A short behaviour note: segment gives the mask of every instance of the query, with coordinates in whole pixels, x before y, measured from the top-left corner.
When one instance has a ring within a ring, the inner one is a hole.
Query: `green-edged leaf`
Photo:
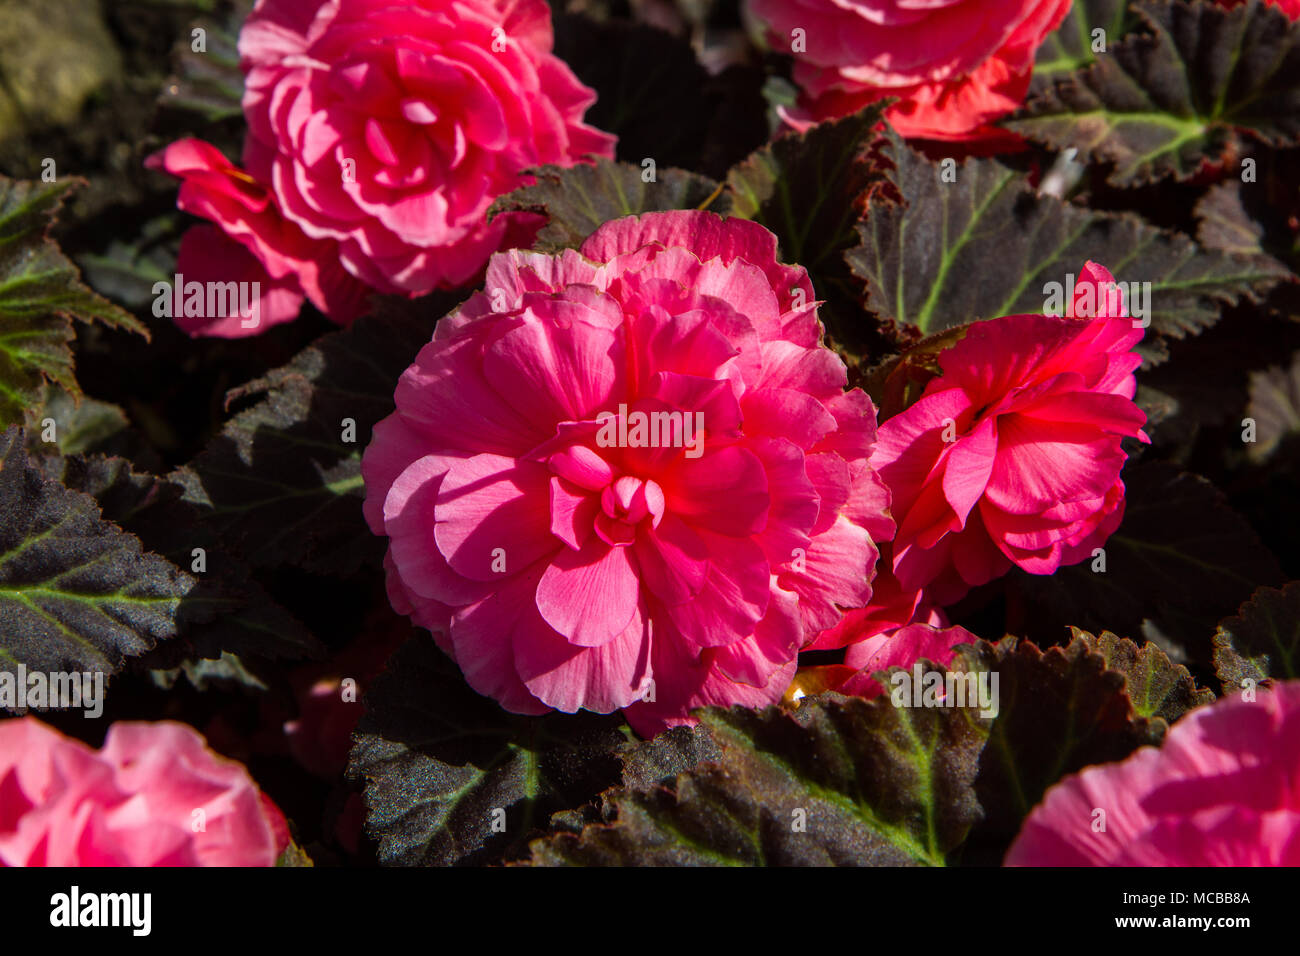
[[[571,167],[546,166],[534,171],[537,180],[534,185],[522,187],[497,199],[489,211],[489,218],[508,210],[526,211],[546,215],[550,222],[540,230],[534,248],[545,253],[576,247],[601,224],[611,219],[653,211],[706,208],[723,215],[728,212],[729,204],[718,183],[703,176],[679,169],[655,167],[653,182],[644,181],[650,169],[600,158],[593,164],[581,164]]]
[[[969,159],[954,169],[956,182],[944,182],[942,168],[894,139],[891,148],[898,170],[893,173],[907,205],[899,205],[882,196],[872,199],[866,221],[857,226],[862,242],[846,254],[853,271],[868,284],[868,305],[881,319],[930,334],[977,319],[1024,313],[1042,313],[1048,300],[1047,283],[1066,284],[1090,258],[1108,268],[1120,282],[1150,282],[1150,339],[1154,333],[1179,339],[1217,322],[1222,304],[1244,298],[1254,301],[1287,274],[1284,269],[1227,253],[1206,251],[1181,235],[1153,228],[1133,215],[1096,212],[1033,191],[1023,176],[993,160]]]
[[[1047,87],[1057,79],[1073,73],[1094,62],[1101,53],[1093,50],[1100,38],[1107,50],[1127,31],[1134,18],[1129,6],[1129,0],[1074,0],[1059,28],[1046,37],[1036,53],[1031,92],[1037,92]],[[1104,33],[1098,38],[1093,35],[1099,29]]]
[[[620,779],[616,750],[626,739],[617,718],[592,715],[530,717],[506,713],[498,704],[471,691],[455,665],[423,634],[400,648],[366,694],[364,715],[355,734],[348,774],[364,779],[367,829],[378,840],[381,863],[403,865],[449,865],[495,860],[517,853],[553,813],[582,806]]]
[[[93,293],[80,282],[76,267],[47,235],[72,180],[49,183],[12,180],[0,175],[0,427],[23,423],[28,410],[40,400],[45,381],[56,382],[75,397],[80,395],[74,374],[70,343],[74,334],[71,319],[94,321],[148,335],[147,331],[134,317]]]
[[[162,557],[143,551],[139,540],[101,517],[94,500],[42,476],[28,461],[20,429],[11,428],[0,436],[0,666],[7,670],[20,663],[44,672],[70,670],[116,673],[126,658],[139,656],[176,633],[179,605],[196,582]]]
[[[1241,689],[1243,680],[1250,679],[1257,683],[1268,680],[1287,680],[1300,678],[1300,582],[1290,582],[1280,589],[1261,587],[1237,613],[1220,624],[1214,638],[1214,664],[1225,694]]]
[[[185,499],[198,507],[203,520],[240,554],[255,566],[293,564],[320,573],[346,573],[382,559],[383,542],[368,531],[360,511],[364,489],[359,464],[374,424],[392,411],[397,380],[432,334],[434,323],[446,310],[446,297],[432,297],[417,308],[428,309],[427,320],[400,315],[363,317],[347,329],[324,336],[283,367],[236,391],[235,397],[262,396],[261,401],[235,416],[192,462],[170,477],[185,488]]]
[[[885,695],[871,701],[826,695],[804,700],[793,714],[775,707],[762,710],[708,708],[696,712],[722,750],[719,759],[678,776],[673,787],[627,788],[606,795],[608,822],[589,824],[579,834],[559,833],[531,843],[534,865],[941,865],[980,816],[972,785],[987,723],[967,708],[896,708]]]
[[[1143,635],[1177,656],[1180,652],[1207,664],[1210,658],[1209,640],[1216,623],[1247,599],[1257,586],[1281,583],[1282,575],[1277,563],[1244,518],[1226,505],[1223,495],[1206,480],[1163,462],[1130,464],[1122,473],[1126,488],[1126,511],[1120,527],[1104,544],[1105,571],[1094,571],[1101,555],[1043,577],[1013,571],[1010,579],[1020,598],[1031,604],[1041,629],[1070,626],[1072,621],[1095,632],[1109,627],[1118,632]]]
[[[292,659],[319,654],[319,643],[294,616],[274,601],[254,578],[247,563],[229,549],[201,519],[200,508],[182,499],[183,488],[167,479],[137,472],[123,459],[94,456],[65,459],[60,478],[66,486],[96,498],[104,516],[138,537],[145,547],[187,570],[196,581],[177,613],[183,639],[168,642],[161,656],[167,663],[195,657],[216,658],[225,652],[251,657]]]
[[[998,711],[981,757],[974,785],[985,816],[975,827],[962,854],[962,863],[997,864],[1025,818],[1052,784],[1087,765],[1123,759],[1140,746],[1161,741],[1167,724],[1135,715],[1127,693],[1125,674],[1108,668],[1106,659],[1077,637],[1066,648],[1052,647],[1043,651],[1030,642],[1008,637],[994,645],[984,641],[958,648],[958,660],[968,673],[996,675]]]
[[[1292,353],[1286,368],[1274,366],[1250,373],[1247,417],[1255,422],[1255,441],[1246,445],[1248,458],[1257,463],[1264,462],[1288,439],[1300,433],[1300,351]]]
[[[843,252],[855,243],[854,226],[872,189],[887,182],[880,156],[871,151],[884,108],[877,104],[848,117],[815,125],[805,133],[784,135],[732,168],[727,177],[727,189],[732,198],[732,215],[757,221],[778,235],[781,260],[804,266],[814,277],[841,264]]]
[[[1268,4],[1250,2],[1229,10],[1203,0],[1147,0],[1136,7],[1155,32],[1151,35],[1133,35],[1116,44],[1084,72],[1073,74],[1029,102],[1021,112],[1004,124],[1013,131],[1058,148],[1072,147],[1095,160],[1116,164],[1110,181],[1124,186],[1167,175],[1188,179],[1205,159],[1217,160],[1237,128],[1271,144],[1288,144],[1300,136],[1300,25],[1293,25],[1285,13]]]
[[[1195,680],[1186,668],[1171,661],[1166,653],[1153,643],[1147,642],[1140,647],[1136,642],[1105,631],[1098,635],[1072,627],[1072,636],[1084,642],[1091,652],[1102,655],[1108,669],[1121,671],[1126,677],[1126,691],[1136,716],[1146,718],[1159,718],[1171,724],[1190,710],[1214,700],[1214,692],[1197,686]]]

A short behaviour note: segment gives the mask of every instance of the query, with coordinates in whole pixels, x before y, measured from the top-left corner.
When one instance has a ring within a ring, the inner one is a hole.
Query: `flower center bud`
[[[665,503],[662,489],[655,481],[641,479],[626,475],[617,478],[603,489],[600,500],[602,508],[595,521],[595,529],[598,535],[608,543],[617,546],[629,544],[635,538],[637,526],[648,518],[653,526],[657,527],[662,517]]]

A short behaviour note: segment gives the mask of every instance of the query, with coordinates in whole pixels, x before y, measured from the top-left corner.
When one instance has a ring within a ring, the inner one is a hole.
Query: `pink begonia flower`
[[[552,256],[515,250],[493,256],[485,289],[443,322],[396,387],[397,412],[378,424],[363,460],[369,525],[391,540],[386,564],[393,606],[432,631],[475,689],[517,712],[625,710],[639,733],[688,722],[689,709],[707,704],[760,706],[778,700],[794,672],[797,652],[841,617],[841,609],[867,603],[877,546],[892,533],[885,490],[866,462],[875,432],[875,409],[862,391],[846,391],[846,366],[822,341],[811,284],[805,270],[776,262],[776,237],[755,223],[691,210],[617,219],[600,227],[579,249]]]
[[[953,647],[962,644],[975,644],[977,637],[960,626],[940,627],[922,623],[908,625],[887,634],[879,634],[864,641],[851,644],[846,652],[845,665],[854,669],[856,673],[840,687],[841,692],[870,699],[884,692],[886,688],[871,676],[875,673],[897,666],[909,671],[917,661],[925,659],[946,667],[951,665],[956,655]]]
[[[259,0],[240,32],[239,51],[246,78],[243,106],[249,125],[242,161],[254,179],[269,186],[285,216],[314,239],[338,241],[338,255],[349,273],[382,292],[415,295],[462,284],[479,274],[491,253],[504,247],[530,244],[541,217],[516,211],[486,221],[486,210],[499,195],[531,181],[520,173],[543,164],[571,165],[589,156],[613,156],[614,138],[581,123],[595,97],[552,52],[550,10],[544,0]]]
[[[786,119],[800,129],[820,120],[847,115],[883,98],[897,99],[885,116],[903,137],[962,141],[1000,135],[989,124],[1019,107],[1028,90],[1035,54],[1043,39],[1058,26],[1070,8],[1070,0],[944,0],[935,3],[912,0],[748,0],[753,14],[768,27],[773,48],[794,53],[794,81],[803,91],[797,108],[787,112]]]
[[[892,545],[892,570],[903,592],[925,587],[927,600],[942,607],[1015,566],[1044,575],[1090,556],[1119,525],[1123,515],[1124,485],[1119,475],[1127,456],[1120,445],[1124,436],[1145,440],[1145,415],[1132,401],[1136,388],[1133,372],[1142,360],[1133,350],[1144,329],[1127,317],[1110,272],[1089,262],[1076,282],[1074,314],[1097,315],[1091,319],[1022,314],[974,323],[961,340],[938,357],[943,374],[929,382],[920,400],[882,424],[871,462],[888,485],[898,530]]]
[[[927,603],[923,589],[902,590],[892,571],[892,542],[881,542],[879,546],[880,556],[873,581],[871,598],[865,607],[847,610],[839,622],[819,635],[806,650],[836,650],[861,642],[877,635],[892,633],[909,624],[929,624],[936,627],[945,627],[948,622],[942,610]]]
[[[8,866],[273,866],[290,841],[288,828],[281,812],[258,788],[242,765],[213,753],[193,728],[176,722],[117,722],[110,727],[103,747],[98,751],[61,734],[32,716],[0,721],[0,864]]]
[[[1090,767],[1055,784],[1027,818],[1004,863],[1012,866],[1300,866],[1300,681],[1281,682],[1249,702],[1236,695],[1193,711],[1174,724],[1161,748],[1143,747],[1122,762]]]
[[[183,139],[146,158],[145,165],[181,179],[177,208],[215,223],[215,227],[195,225],[183,235],[176,268],[183,282],[260,282],[259,321],[252,327],[233,308],[223,315],[187,316],[174,309],[172,319],[182,330],[193,336],[237,337],[257,334],[269,327],[295,319],[305,297],[336,322],[346,325],[362,311],[368,289],[340,267],[337,241],[309,239],[300,228],[283,217],[269,192],[230,162],[214,146],[196,139]]]
[[[922,658],[947,667],[955,658],[954,646],[961,644],[973,644],[978,638],[962,627],[948,627],[937,612],[932,622],[911,624],[884,632],[871,632],[874,636],[852,635],[845,641],[848,645],[844,663],[800,667],[784,696],[784,703],[795,707],[802,699],[828,690],[872,700],[888,689],[872,677],[876,673],[897,666],[909,671]],[[841,629],[855,612],[849,612],[836,630]]]

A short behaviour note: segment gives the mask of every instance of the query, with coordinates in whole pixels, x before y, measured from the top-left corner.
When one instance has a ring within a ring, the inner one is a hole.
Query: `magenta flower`
[[[896,99],[885,115],[903,136],[950,140],[983,139],[1000,135],[990,124],[1018,107],[1027,93],[1036,51],[1046,36],[1060,24],[1070,7],[1070,0],[813,0],[749,0],[750,10],[768,27],[775,50],[794,53],[794,80],[804,93],[790,120],[801,127],[823,119],[846,115],[884,98]]]
[[[1144,331],[1119,308],[1109,312],[1116,286],[1110,272],[1089,262],[1076,285],[1075,312],[1095,319],[1020,315],[975,323],[961,340],[938,358],[944,374],[930,382],[920,400],[882,424],[872,463],[889,487],[898,531],[892,546],[892,569],[904,593],[925,587],[927,599],[943,606],[1015,566],[1043,575],[1089,556],[1118,526],[1123,516],[1124,486],[1119,474],[1127,456],[1120,446],[1124,436],[1147,440],[1141,428],[1146,417],[1132,401],[1136,387],[1133,373],[1141,359],[1132,349]]]
[[[0,721],[0,864],[8,866],[272,866],[289,842],[288,828],[280,811],[261,793],[242,765],[212,753],[198,733],[184,723],[113,723],[101,751],[64,736],[33,717]]]
[[[602,225],[579,249],[554,256],[512,250],[492,257],[485,289],[443,322],[396,387],[397,411],[378,425],[363,461],[370,527],[391,539],[387,562],[393,605],[432,631],[475,689],[517,712],[627,709],[628,719],[642,732],[688,721],[688,709],[702,704],[775,703],[791,678],[798,650],[870,597],[876,542],[891,534],[884,488],[866,461],[874,436],[874,407],[862,391],[845,391],[847,369],[824,345],[806,271],[776,263],[776,237],[755,223],[682,210],[627,218]]]
[[[1144,747],[1122,762],[1091,767],[1056,784],[1027,818],[1004,863],[1013,866],[1300,866],[1300,681],[1279,682],[1272,691],[1259,690],[1257,700],[1226,698],[1190,713],[1173,726],[1161,748]]]
[[[176,267],[184,282],[259,282],[258,322],[251,324],[231,306],[224,314],[187,315],[183,308],[172,308],[172,318],[181,329],[193,336],[238,337],[257,334],[273,325],[293,320],[301,309],[304,296],[335,321],[345,325],[362,312],[368,287],[346,272],[339,263],[338,242],[308,238],[299,227],[284,218],[269,191],[231,163],[214,146],[196,139],[183,139],[148,157],[144,164],[182,179],[177,207],[217,224],[194,226],[183,235]]]
[[[845,665],[855,672],[839,688],[841,692],[870,699],[887,691],[872,675],[893,667],[899,667],[910,671],[914,664],[923,659],[945,666],[951,665],[956,655],[953,647],[962,644],[975,644],[977,637],[960,626],[946,627],[925,622],[907,625],[887,634],[877,634],[864,640],[850,644],[846,653]]]
[[[259,0],[240,33],[239,48],[246,79],[243,107],[250,128],[242,161],[254,179],[269,186],[285,216],[312,238],[335,240],[345,269],[378,291],[416,295],[462,284],[481,271],[490,254],[506,245],[528,245],[540,219],[532,214],[507,213],[487,224],[485,213],[496,197],[523,184],[522,171],[543,164],[571,165],[589,155],[612,156],[614,138],[581,123],[595,97],[551,51],[553,44],[549,8],[543,0],[325,0]]]

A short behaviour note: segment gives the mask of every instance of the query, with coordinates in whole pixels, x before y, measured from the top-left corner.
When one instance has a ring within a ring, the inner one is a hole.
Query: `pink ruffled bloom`
[[[246,80],[243,107],[249,126],[242,162],[255,180],[268,185],[284,215],[312,239],[336,241],[346,271],[379,291],[413,296],[462,284],[479,274],[491,253],[508,245],[529,245],[540,219],[533,214],[507,213],[487,222],[485,213],[496,197],[527,182],[523,170],[544,164],[570,165],[591,155],[612,157],[614,138],[581,123],[595,97],[553,53],[549,6],[542,0],[325,0],[259,0],[240,33],[239,49]]]
[[[927,600],[945,606],[1016,565],[1033,574],[1046,574],[1090,556],[1121,523],[1124,501],[1122,438],[1135,437],[1145,442],[1145,415],[1132,401],[1136,388],[1133,372],[1142,360],[1132,349],[1144,334],[1119,306],[1114,315],[1106,311],[1116,287],[1109,271],[1088,262],[1077,283],[1075,313],[1095,315],[1091,320],[1022,314],[974,323],[962,339],[938,358],[943,374],[931,381],[918,401],[882,424],[871,462],[888,485],[898,530],[892,545],[892,570],[903,593],[925,587]]]
[[[1070,0],[794,0],[749,0],[751,12],[768,26],[774,49],[794,52],[794,82],[803,90],[799,106],[786,117],[797,126],[848,114],[886,97],[899,100],[885,113],[894,128],[907,137],[962,141],[999,135],[989,124],[1019,107],[1027,92],[1036,51],[1046,36],[1058,26],[1070,8]],[[801,53],[794,45],[794,30],[802,30],[805,47]]]
[[[576,251],[551,256],[520,251],[497,254],[489,263],[486,288],[445,320],[397,385],[397,412],[378,425],[363,461],[370,527],[391,539],[387,563],[393,605],[432,631],[475,689],[519,713],[625,710],[634,727],[643,734],[684,722],[695,705],[772,704],[790,682],[798,650],[870,598],[876,543],[892,533],[885,490],[868,464],[876,413],[865,393],[845,390],[847,370],[823,344],[811,285],[805,270],[776,262],[776,238],[756,223],[681,210],[605,223]],[[660,415],[657,432],[635,430]]]
[[[259,322],[250,328],[233,307],[225,314],[192,316],[173,310],[173,321],[190,336],[242,337],[296,318],[305,297],[336,322],[345,325],[362,312],[368,288],[340,266],[337,241],[309,239],[299,227],[283,217],[272,195],[208,143],[193,138],[178,141],[146,159],[145,165],[182,179],[177,202],[179,209],[217,224],[194,226],[183,235],[176,267],[184,282],[255,282],[260,283]]]
[[[942,610],[929,604],[922,588],[903,591],[892,571],[892,542],[880,542],[880,557],[872,583],[872,594],[868,603],[863,607],[846,611],[839,622],[819,635],[806,650],[834,650],[849,647],[880,635],[890,635],[909,624],[926,624],[936,627],[945,627],[948,622]]]
[[[886,688],[871,675],[898,666],[909,671],[918,661],[925,659],[946,667],[952,664],[956,654],[953,648],[960,644],[975,644],[977,637],[960,626],[942,627],[924,623],[909,624],[888,634],[879,634],[848,646],[844,664],[855,672],[840,688],[841,692],[870,699],[885,692]]]
[[[1026,820],[1004,863],[1014,866],[1300,866],[1300,681],[1278,683],[1272,691],[1261,690],[1253,702],[1234,696],[1194,711],[1175,723],[1161,748],[1144,747],[1122,762],[1091,767],[1054,785]],[[1098,808],[1105,813],[1105,829],[1094,828]]]
[[[0,721],[0,864],[11,866],[272,866],[289,842],[288,828],[280,811],[259,790],[242,765],[211,752],[199,734],[185,724],[117,722],[110,727],[103,748],[98,751],[61,734],[33,717]]]

